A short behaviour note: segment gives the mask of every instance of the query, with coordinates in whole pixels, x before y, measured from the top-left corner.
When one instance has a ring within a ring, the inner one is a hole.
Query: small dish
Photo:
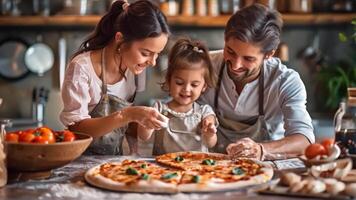
[[[328,163],[333,162],[333,160],[321,159],[322,160],[318,159],[307,159],[305,155],[303,155],[298,158],[303,162],[305,166],[309,168],[310,167],[314,166],[315,165],[320,165]]]
[[[347,175],[348,175],[352,168],[352,163],[351,159],[347,158],[346,159],[342,159],[336,160],[332,162],[319,165],[315,165],[311,167],[310,172],[314,177],[319,178],[319,177],[326,178],[334,178],[340,180]]]

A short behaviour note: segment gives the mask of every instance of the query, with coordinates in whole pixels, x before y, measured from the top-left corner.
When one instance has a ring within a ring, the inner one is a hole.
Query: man
[[[201,98],[201,103],[207,103],[214,107],[218,117],[220,125],[218,129],[218,142],[213,151],[226,153],[236,156],[243,156],[262,160],[283,158],[302,153],[306,146],[315,141],[311,119],[306,109],[306,90],[297,72],[284,66],[279,59],[272,57],[279,44],[282,25],[282,21],[279,13],[259,4],[255,4],[236,12],[229,20],[225,29],[225,46],[223,51],[212,52],[211,57],[214,67],[219,75],[217,88],[208,90]]]

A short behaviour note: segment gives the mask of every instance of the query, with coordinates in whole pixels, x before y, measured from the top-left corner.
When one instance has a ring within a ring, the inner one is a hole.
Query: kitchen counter
[[[238,190],[220,192],[204,193],[191,193],[165,194],[135,193],[115,192],[101,189],[88,185],[85,181],[83,175],[88,169],[101,163],[112,161],[119,161],[125,159],[132,159],[135,157],[123,156],[81,156],[80,158],[65,166],[64,167],[53,170],[51,175],[48,179],[40,180],[20,181],[22,180],[10,180],[6,186],[0,189],[0,199],[5,200],[28,200],[37,199],[41,200],[52,199],[81,199],[85,200],[96,199],[113,199],[117,200],[121,199],[130,200],[156,200],[165,199],[186,200],[190,199],[203,200],[218,199],[222,200],[235,199],[261,199],[265,200],[288,199],[294,199],[289,197],[262,195],[256,194],[254,190],[267,185],[254,186]],[[304,167],[295,161],[292,167]],[[276,168],[279,165],[283,164],[283,161],[279,163],[272,163]],[[288,162],[289,164],[283,166],[288,169],[288,165],[292,162]]]

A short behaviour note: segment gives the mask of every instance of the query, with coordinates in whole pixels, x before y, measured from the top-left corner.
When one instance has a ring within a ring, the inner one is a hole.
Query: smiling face
[[[191,64],[190,69],[178,69],[174,71],[171,78],[169,82],[169,89],[170,95],[173,99],[174,104],[178,106],[184,106],[189,109],[191,108],[193,103],[199,98],[201,94],[207,87],[204,78],[205,70],[200,62],[195,64]]]
[[[225,43],[224,52],[224,58],[227,64],[228,72],[231,79],[235,82],[247,83],[255,80],[258,76],[265,57],[265,54],[262,53],[260,47],[252,44],[243,42],[235,38],[230,37]]]
[[[151,66],[155,66],[158,55],[164,48],[166,44],[168,39],[168,35],[164,34],[159,35],[161,36],[147,38],[143,40],[137,41],[130,43],[127,48],[123,48],[122,52],[122,56],[123,60],[122,59],[123,68],[127,68],[136,75],[141,73],[146,67]]]

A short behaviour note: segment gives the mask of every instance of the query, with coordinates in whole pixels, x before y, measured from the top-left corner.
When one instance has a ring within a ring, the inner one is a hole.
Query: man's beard
[[[232,80],[235,84],[240,83],[247,83],[249,81],[248,79],[255,74],[256,71],[254,70],[247,70],[242,73],[238,76],[231,70],[231,63],[230,61],[226,61],[226,64],[228,75]],[[261,65],[259,68],[256,68],[259,72],[261,68]]]

